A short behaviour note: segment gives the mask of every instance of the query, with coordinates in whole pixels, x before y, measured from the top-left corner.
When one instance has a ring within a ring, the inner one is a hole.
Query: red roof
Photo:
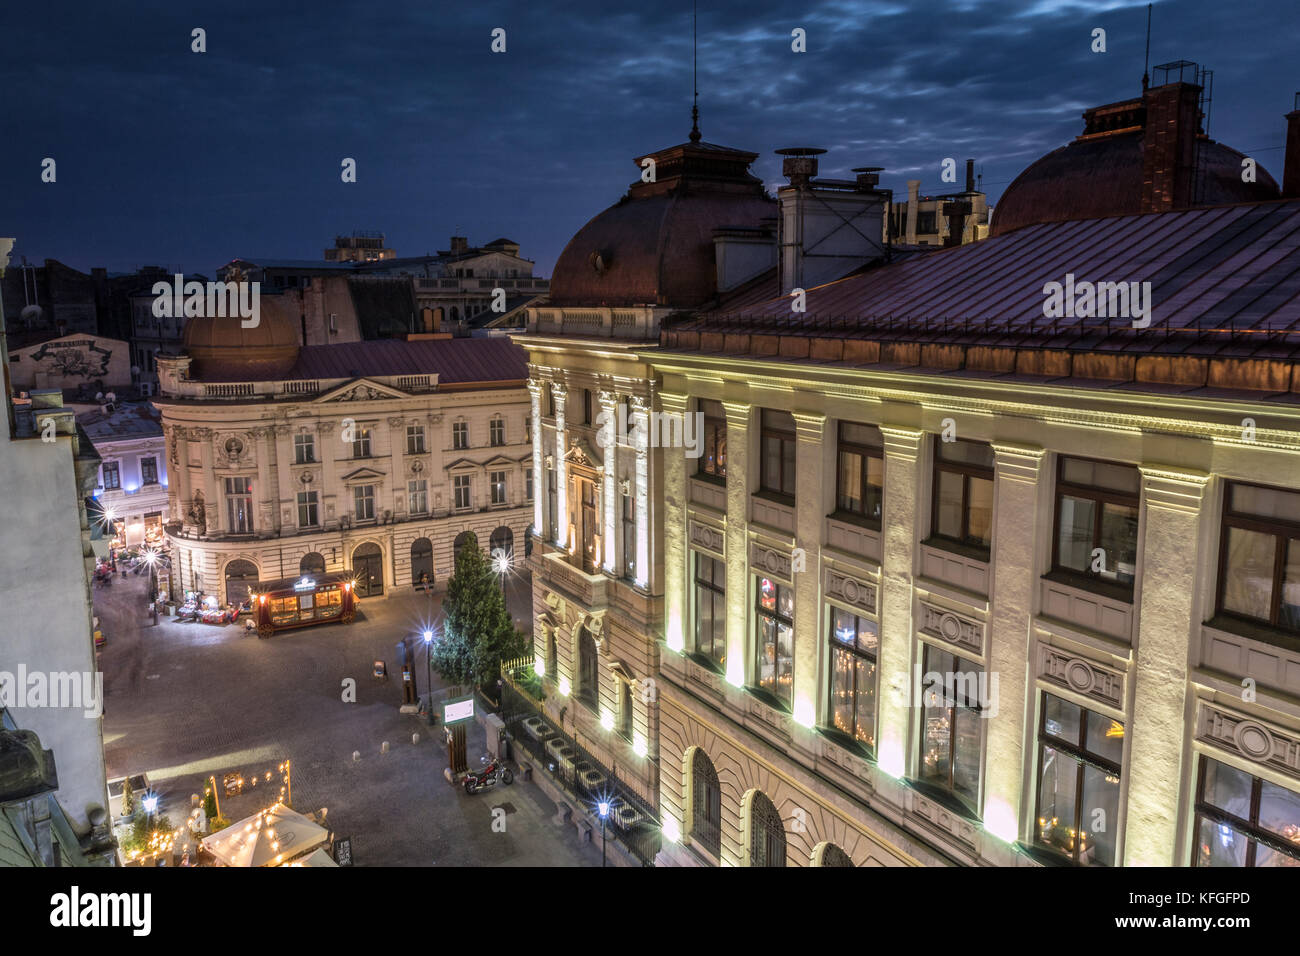
[[[505,337],[482,337],[421,340],[379,340],[303,347],[293,368],[282,378],[301,380],[438,373],[440,386],[474,383],[507,383],[523,381],[528,377],[526,352]]]

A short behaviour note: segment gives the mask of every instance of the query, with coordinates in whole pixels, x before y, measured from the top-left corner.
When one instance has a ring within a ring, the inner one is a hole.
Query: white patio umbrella
[[[202,846],[219,860],[233,867],[275,866],[292,859],[325,842],[329,832],[305,816],[281,804],[277,804],[261,811],[203,839]]]
[[[319,847],[307,856],[281,864],[282,867],[338,868],[338,865],[323,847]]]

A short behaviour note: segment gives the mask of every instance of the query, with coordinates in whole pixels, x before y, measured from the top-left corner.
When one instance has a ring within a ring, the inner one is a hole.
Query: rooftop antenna
[[[697,61],[698,57],[697,44],[697,1],[693,5],[693,87],[694,95],[692,111],[692,128],[689,138],[692,143],[699,143],[702,137],[698,125],[699,112],[698,107],[698,80]]]
[[[1149,83],[1148,69],[1149,65],[1149,54],[1151,30],[1151,21],[1152,3],[1148,3],[1148,12],[1146,36],[1146,49],[1144,61],[1144,71],[1142,79],[1142,87],[1144,92],[1147,90]]]

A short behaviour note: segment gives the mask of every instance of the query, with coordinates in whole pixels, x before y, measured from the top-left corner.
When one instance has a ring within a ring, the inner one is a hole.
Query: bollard
[[[412,745],[418,745],[420,737],[418,733],[412,733]]]
[[[352,758],[354,762],[359,761],[360,757],[359,751],[353,751]]]
[[[389,741],[383,741],[381,745],[381,753],[385,754],[389,752]]]

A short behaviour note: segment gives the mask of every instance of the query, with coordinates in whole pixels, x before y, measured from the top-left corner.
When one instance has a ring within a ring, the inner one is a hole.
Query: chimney
[[[1287,130],[1284,163],[1282,197],[1287,198],[1300,198],[1300,91],[1295,96],[1295,109],[1287,115]]]
[[[971,205],[968,201],[955,200],[944,202],[941,210],[948,221],[948,232],[944,239],[944,247],[960,246],[964,242],[965,221],[971,210]]]
[[[468,250],[468,242],[467,237],[455,236],[451,236],[451,240],[450,252],[454,255],[465,254]]]
[[[970,193],[975,192],[975,186],[974,159],[966,159],[966,185],[965,192]]]
[[[908,196],[906,216],[905,239],[906,244],[912,245],[916,243],[917,223],[919,208],[919,180],[908,180]]]
[[[1196,147],[1201,118],[1199,100],[1202,88],[1195,84],[1177,81],[1146,90],[1143,97],[1146,112],[1143,149],[1143,190],[1140,208],[1142,212],[1156,212],[1190,208],[1193,199]]]
[[[886,254],[883,243],[886,194],[878,189],[879,167],[856,167],[854,180],[818,179],[818,156],[826,151],[815,148],[789,148],[776,151],[783,158],[783,172],[791,183],[777,190],[780,215],[778,252],[782,295],[796,288],[808,289],[841,278],[855,269]]]

